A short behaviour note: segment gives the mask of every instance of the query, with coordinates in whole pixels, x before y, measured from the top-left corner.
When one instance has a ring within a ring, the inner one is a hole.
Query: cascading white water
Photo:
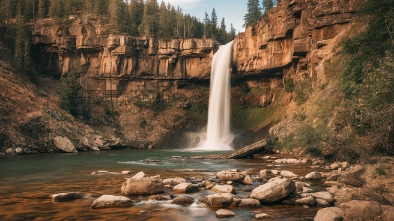
[[[219,47],[219,49],[214,55],[212,63],[211,75],[208,118],[206,140],[202,148],[206,150],[230,150],[233,137],[230,131],[230,78],[231,80],[230,69],[233,41],[227,44]]]

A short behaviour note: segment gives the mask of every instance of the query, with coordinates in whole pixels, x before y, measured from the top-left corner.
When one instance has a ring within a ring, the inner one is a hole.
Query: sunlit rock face
[[[191,128],[202,127],[207,121],[197,122],[184,117],[192,102],[200,104],[208,99],[209,81],[211,70],[211,61],[214,53],[220,45],[212,39],[175,39],[163,40],[151,38],[111,34],[107,24],[102,24],[93,18],[84,15],[70,20],[65,23],[52,19],[42,19],[35,22],[33,29],[33,50],[37,52],[35,56],[37,63],[42,64],[42,71],[47,74],[58,77],[73,72],[77,73],[80,77],[80,84],[84,90],[91,98],[108,101],[107,112],[117,112],[117,128],[126,139],[123,145],[141,148],[156,147],[171,131]],[[195,86],[194,82],[206,82],[202,86],[198,83]],[[103,116],[99,113],[93,113],[97,116]]]
[[[47,69],[63,74],[73,70],[79,73],[86,73],[89,79],[94,78],[112,77],[123,78],[166,79],[208,78],[210,74],[211,60],[214,52],[218,47],[218,43],[210,39],[183,39],[161,40],[152,38],[140,37],[136,37],[125,35],[116,35],[110,34],[107,26],[86,17],[71,19],[68,25],[60,25],[56,19],[42,19],[37,21],[34,26],[33,33],[33,44],[40,47],[41,50],[47,53],[42,56],[48,61],[48,65]]]
[[[312,77],[318,74],[317,66],[320,61],[331,55],[323,53],[329,43],[346,29],[350,21],[354,18],[357,7],[361,2],[353,0],[349,1],[343,0],[327,0],[323,1],[315,0],[293,0],[291,1],[281,1],[278,6],[267,12],[261,21],[255,25],[247,27],[244,33],[239,34],[234,41],[234,49],[233,60],[236,71],[240,74],[249,75],[254,75],[258,74],[267,77],[274,75],[281,75],[292,67],[296,67],[296,72],[308,75]]]
[[[206,110],[209,91],[209,79],[213,55],[220,45],[212,39],[180,39],[162,40],[151,38],[111,34],[107,25],[87,16],[79,16],[63,24],[54,19],[43,19],[35,21],[33,29],[33,51],[39,51],[34,57],[46,72],[58,77],[73,70],[81,76],[80,83],[83,89],[96,97],[112,102],[106,110],[117,113],[116,127],[125,139],[123,145],[141,148],[154,147],[168,138],[179,142],[180,138],[174,131],[182,132],[200,129],[206,125],[205,113],[201,110]],[[231,71],[233,82],[241,85],[241,80],[250,89],[259,89],[257,95],[249,96],[240,95],[236,99],[232,97],[231,103],[235,105],[246,103],[254,107],[269,107],[277,104],[290,105],[295,93],[287,92],[282,96],[278,96],[278,91],[282,90],[287,79],[296,84],[306,79],[313,79],[313,87],[327,83],[327,71],[323,63],[336,54],[336,47],[344,34],[348,30],[361,2],[354,0],[284,0],[276,7],[266,13],[261,21],[253,26],[247,27],[244,33],[240,33],[234,40]],[[243,136],[238,141],[237,147],[245,143]],[[265,122],[269,125],[274,122]]]

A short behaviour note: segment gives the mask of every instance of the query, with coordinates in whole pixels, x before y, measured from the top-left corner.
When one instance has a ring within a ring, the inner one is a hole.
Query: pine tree
[[[158,7],[157,0],[149,0],[145,3],[144,10],[144,11],[141,24],[139,28],[140,34],[140,35],[148,37],[155,37],[157,33],[158,21]]]
[[[210,26],[210,22],[211,24],[209,16],[207,12],[205,12],[205,17],[203,21],[204,25],[204,30],[203,37],[205,38],[209,38],[211,37],[209,28]]]
[[[22,9],[23,11],[21,4],[19,4],[18,7],[18,12],[16,18],[16,23],[17,27],[15,36],[14,51],[14,61],[19,71],[26,74],[30,72],[32,72],[32,67],[30,55],[30,34],[25,24],[25,21],[23,16],[22,15]]]
[[[171,8],[170,12],[169,13],[169,22],[168,27],[170,31],[170,38],[176,38],[177,36],[177,11],[173,5],[168,4],[167,9]]]
[[[65,15],[65,9],[64,0],[51,0],[49,6],[49,16],[53,18],[59,17],[60,18],[64,17]]]
[[[159,38],[163,38],[167,39],[171,38],[171,28],[169,25],[169,10],[167,10],[167,8],[163,0],[160,5],[159,14],[159,22],[158,33],[157,37]]]
[[[142,21],[139,27],[139,32],[140,36],[150,37],[150,18],[148,12],[148,7],[146,3],[144,6],[144,10],[142,18]]]
[[[200,20],[195,17],[193,17],[193,20],[195,24],[193,30],[193,37],[196,38],[203,38],[204,34],[204,25]]]
[[[25,30],[23,18],[21,14],[19,12],[16,18],[17,25],[17,29],[15,39],[14,57],[14,61],[16,65],[20,71],[24,71],[24,46]]]
[[[230,32],[229,35],[229,39],[232,40],[236,37],[236,30],[231,22]]]
[[[176,19],[176,38],[179,38],[180,37],[181,29],[182,19],[183,15],[182,13],[182,9],[178,6],[177,10]]]
[[[86,8],[89,4],[93,6],[93,8],[87,8],[87,11],[94,14],[95,15],[100,17],[101,18],[108,15],[108,0],[86,0],[85,2]],[[90,3],[87,3],[88,2]]]
[[[19,3],[23,4],[24,8],[23,6],[23,13],[22,13],[25,19],[32,19],[33,17],[34,11],[33,13],[34,8],[35,0],[23,0]]]
[[[128,12],[130,16],[130,24],[129,33],[134,36],[138,36],[138,28],[142,22],[142,20],[144,9],[144,4],[143,0],[131,0],[131,1],[128,7]]]
[[[109,22],[111,31],[116,34],[118,33],[118,20],[119,4],[119,0],[110,0],[109,5]]]
[[[38,18],[46,18],[48,15],[48,10],[49,4],[48,0],[38,0],[38,4],[37,15]]]
[[[6,20],[14,17],[15,15],[16,8],[15,7],[15,2],[12,0],[3,0],[1,6],[1,12],[2,20]]]
[[[262,6],[262,8],[264,13],[272,8],[273,8],[274,4],[273,0],[263,0],[262,3],[263,8]]]
[[[213,8],[211,15],[211,21],[210,25],[211,33],[211,38],[215,38],[217,37],[217,33],[218,19],[217,17],[215,8]]]
[[[218,41],[223,44],[227,42],[228,40],[228,38],[226,30],[225,19],[223,18],[222,17],[220,29],[219,30]]]
[[[245,22],[243,26],[246,27],[257,23],[262,17],[261,8],[260,10],[259,0],[248,0],[247,7],[247,13],[244,17],[244,20]]]
[[[80,100],[79,93],[81,89],[81,87],[79,83],[79,76],[74,72],[76,71],[72,70],[71,71],[61,78],[62,88],[60,92],[60,106],[65,110],[69,111],[70,114],[74,116],[78,116],[81,103]]]

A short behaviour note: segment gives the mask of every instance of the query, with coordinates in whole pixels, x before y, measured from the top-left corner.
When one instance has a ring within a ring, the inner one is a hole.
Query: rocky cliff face
[[[116,127],[123,136],[124,145],[138,147],[152,147],[163,141],[171,131],[180,130],[185,127],[190,129],[203,126],[204,117],[198,123],[185,115],[189,108],[196,109],[199,115],[202,110],[201,105],[206,106],[207,101],[201,101],[208,97],[206,80],[209,80],[212,56],[219,46],[217,42],[210,39],[183,39],[161,40],[150,38],[110,34],[107,25],[103,25],[88,17],[72,18],[66,24],[52,19],[37,20],[33,29],[33,46],[40,51],[37,62],[45,64],[44,71],[56,76],[64,75],[72,71],[80,74],[80,83],[84,90],[89,93],[91,98],[105,100],[108,106],[106,112],[113,112],[109,115],[115,115]]]
[[[36,62],[43,64],[43,70],[56,76],[64,75],[72,70],[80,75],[80,85],[95,99],[107,100],[105,112],[111,112],[116,118],[114,127],[122,136],[122,146],[153,147],[165,141],[174,141],[180,137],[170,135],[180,131],[190,130],[203,127],[206,120],[206,114],[211,60],[219,45],[216,41],[208,39],[184,39],[162,40],[122,35],[111,35],[108,27],[91,18],[83,16],[71,19],[65,23],[50,19],[38,20],[33,26],[33,45],[37,52]],[[251,116],[254,130],[269,126],[281,119],[281,116],[294,106],[292,101],[301,95],[294,93],[294,85],[308,81],[315,88],[328,83],[325,64],[337,51],[336,45],[347,30],[351,27],[351,23],[356,13],[356,5],[360,2],[353,0],[296,0],[288,1],[282,0],[278,6],[267,12],[259,23],[249,27],[234,40],[233,67],[234,88],[232,102],[235,109],[233,115],[248,114],[247,108],[272,108],[269,116],[260,124]],[[244,118],[239,116],[242,129],[251,129]],[[245,144],[240,137],[237,142]]]
[[[115,35],[109,34],[108,27],[85,17],[83,18],[75,18],[68,20],[69,24],[59,24],[59,21],[52,19],[45,19],[39,20],[35,23],[33,33],[33,45],[39,46],[41,51],[45,53],[42,61],[48,62],[47,70],[64,74],[72,70],[77,72],[86,74],[87,78],[96,80],[101,79],[103,84],[110,86],[102,78],[131,79],[170,79],[175,80],[195,78],[208,78],[210,74],[210,63],[213,53],[218,47],[218,43],[210,39],[184,39],[160,40],[152,38],[139,37],[137,38],[125,35]]]
[[[331,43],[349,27],[349,24],[355,16],[357,6],[361,2],[353,0],[293,0],[291,1],[281,1],[278,6],[268,11],[263,17],[262,21],[256,25],[247,27],[245,32],[238,35],[235,40],[234,49],[233,60],[236,72],[243,75],[259,75],[263,77],[269,77],[273,75],[287,76],[293,74],[297,76],[301,76],[324,79],[324,69],[322,66],[322,61],[330,57],[332,53],[330,49]]]
[[[338,73],[333,73],[331,61],[341,50],[340,41],[349,34],[350,30],[356,30],[352,23],[357,13],[357,9],[363,2],[352,0],[288,0],[280,2],[278,6],[266,12],[261,21],[255,25],[247,27],[244,33],[239,34],[234,41],[233,66],[234,75],[244,79],[252,78],[272,82],[266,93],[262,95],[261,101],[269,106],[276,106],[276,113],[272,114],[271,122],[275,122],[269,133],[280,139],[287,137],[295,137],[297,128],[311,120],[312,129],[321,119],[318,114],[331,108],[332,104],[322,100],[332,96],[331,100],[338,104],[341,100],[340,95],[333,93],[338,86],[332,83],[338,81]],[[310,105],[301,105],[309,100],[314,100]],[[313,115],[314,119],[304,119]],[[316,110],[316,104],[322,105]],[[324,122],[329,121],[325,118]]]

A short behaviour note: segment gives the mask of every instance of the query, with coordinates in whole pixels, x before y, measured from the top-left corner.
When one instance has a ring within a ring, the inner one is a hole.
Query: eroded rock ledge
[[[247,27],[245,32],[238,35],[235,40],[233,59],[235,72],[241,75],[257,75],[263,77],[290,75],[295,72],[297,76],[304,75],[313,78],[319,77],[324,78],[324,69],[318,66],[323,64],[321,61],[331,56],[330,43],[339,35],[348,28],[357,11],[357,6],[361,5],[360,1],[350,0],[328,0],[324,1],[318,0],[289,0],[281,1],[278,6],[266,12],[261,22],[255,25]]]
[[[90,18],[84,17],[70,19],[67,23],[61,23],[55,19],[41,19],[36,22],[33,29],[33,45],[39,46],[41,51],[45,52],[43,59],[48,61],[47,70],[56,72],[63,74],[73,70],[79,73],[87,73],[87,77],[100,79],[110,77],[126,79],[136,78],[147,79],[172,79],[205,78],[209,77],[210,71],[210,64],[211,58],[214,52],[218,47],[218,42],[210,39],[183,39],[161,40],[152,38],[140,37],[135,37],[127,35],[114,35],[109,33],[108,25],[104,25]]]
[[[194,129],[201,127],[202,123],[191,122],[185,117],[190,111],[190,104],[200,104],[207,99],[212,56],[219,46],[216,41],[209,39],[183,39],[163,40],[123,35],[112,35],[107,25],[87,16],[80,16],[65,23],[52,19],[44,19],[36,21],[33,28],[33,47],[40,52],[35,59],[41,64],[45,64],[44,71],[60,76],[73,70],[81,76],[80,83],[85,90],[102,98],[111,98],[112,111],[118,113],[119,131],[125,139],[124,146],[150,147],[162,142],[175,130]],[[295,0],[291,1],[283,0],[278,6],[267,12],[261,22],[246,29],[244,33],[239,34],[234,41],[233,56],[233,78],[245,78],[247,87],[264,89],[257,99],[259,108],[277,104],[289,105],[295,95],[282,89],[287,79],[295,84],[306,79],[313,79],[313,87],[323,85],[328,81],[324,64],[328,60],[338,51],[336,46],[346,32],[350,27],[361,1],[349,0]],[[166,102],[166,111],[157,112],[144,108],[144,104],[155,104],[156,100]],[[187,85],[191,82],[203,80],[206,85]]]

